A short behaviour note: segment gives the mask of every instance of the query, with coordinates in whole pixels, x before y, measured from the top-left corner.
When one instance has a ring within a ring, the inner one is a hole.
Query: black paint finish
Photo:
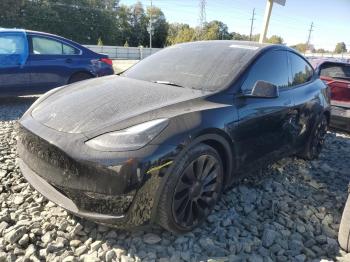
[[[18,152],[21,159],[21,169],[28,181],[40,192],[50,199],[57,202],[72,213],[105,224],[126,228],[144,225],[154,221],[157,216],[156,209],[165,180],[171,175],[172,163],[180,158],[191,147],[199,143],[205,143],[215,148],[218,152],[224,165],[224,184],[227,188],[241,175],[250,170],[259,168],[282,157],[300,152],[310,138],[313,129],[323,115],[329,116],[329,100],[325,85],[312,71],[308,71],[309,65],[301,56],[285,46],[268,46],[242,42],[224,41],[232,48],[240,48],[245,52],[253,52],[246,61],[241,61],[232,81],[217,91],[204,91],[181,87],[151,83],[126,77],[115,76],[74,84],[63,89],[56,89],[41,97],[25,114],[20,121],[19,130]],[[87,146],[85,142],[102,134],[127,128],[147,121],[164,118],[169,120],[168,126],[147,145],[137,150],[121,152],[100,151]],[[278,97],[257,97],[246,95],[250,92],[248,83],[253,69],[259,71],[259,80],[278,86]],[[298,63],[302,62],[306,64],[293,71],[293,61],[290,57],[297,56]],[[272,68],[268,69],[255,66],[264,58]],[[266,56],[274,56],[275,52],[279,52],[275,58],[266,60]],[[216,45],[216,41],[204,43]],[[279,78],[274,82],[274,74]],[[223,48],[221,43],[217,48]]]

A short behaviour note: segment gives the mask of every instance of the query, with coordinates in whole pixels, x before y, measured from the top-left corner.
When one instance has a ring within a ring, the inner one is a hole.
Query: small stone
[[[26,227],[23,226],[16,229],[14,229],[7,233],[4,238],[7,242],[12,243],[12,244],[16,242],[23,237],[23,235],[27,232]]]
[[[92,251],[96,251],[101,247],[102,243],[102,241],[96,241],[92,243],[90,247],[90,248]]]
[[[1,237],[3,233],[8,226],[9,224],[7,222],[3,221],[0,223],[0,235]]]
[[[107,262],[111,262],[116,256],[116,254],[114,250],[110,250],[106,252],[105,258]]]
[[[13,202],[15,203],[13,204],[19,205],[23,203],[24,201],[24,197],[22,196],[17,196],[15,197]]]
[[[128,256],[122,255],[121,258],[121,262],[133,262],[136,261],[132,258]]]
[[[264,230],[262,238],[262,244],[263,246],[268,248],[269,247],[273,244],[275,240],[278,235],[279,234],[275,231],[270,229],[265,229],[267,230]]]
[[[86,252],[87,252],[88,248],[84,245],[82,246],[81,246],[75,250],[75,254],[78,256],[80,256]]]
[[[126,253],[126,250],[119,248],[115,248],[112,250],[114,250],[117,257],[119,259],[122,257],[120,256],[126,255],[127,251]]]
[[[34,245],[32,244],[28,246],[25,252],[25,256],[28,257],[29,257],[33,254],[35,253],[36,249]]]
[[[24,246],[28,244],[29,240],[29,236],[28,234],[24,234],[22,238],[18,241],[19,245]]]
[[[83,230],[83,226],[79,223],[77,223],[77,224],[73,229],[71,233],[73,234],[71,235],[76,235],[77,234],[81,231]]]
[[[0,252],[0,262],[6,262],[7,254],[4,252]]]
[[[152,233],[148,233],[143,236],[143,241],[148,244],[155,244],[161,241],[161,238],[157,235]]]
[[[71,240],[70,242],[70,246],[73,247],[78,247],[81,243],[81,241],[76,239],[75,240]]]
[[[306,256],[304,254],[300,254],[300,255],[295,256],[295,260],[299,262],[304,262],[306,260]]]
[[[62,261],[63,262],[76,262],[79,260],[73,256],[69,256],[65,257]]]
[[[50,232],[46,232],[41,238],[42,242],[45,244],[50,243],[48,242],[52,242],[52,233]]]

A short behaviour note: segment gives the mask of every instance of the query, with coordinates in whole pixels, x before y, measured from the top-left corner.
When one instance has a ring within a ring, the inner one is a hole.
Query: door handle
[[[64,61],[67,63],[72,63],[73,60],[70,58],[68,58]]]

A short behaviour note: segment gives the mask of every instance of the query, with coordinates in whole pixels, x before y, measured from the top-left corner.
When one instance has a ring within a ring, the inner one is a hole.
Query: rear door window
[[[32,53],[36,55],[74,55],[79,54],[79,50],[69,45],[68,45],[56,40],[48,38],[35,36],[32,36]]]
[[[295,86],[303,84],[311,80],[313,76],[314,72],[312,67],[303,58],[298,55],[291,52],[289,52],[289,60],[291,69],[291,73],[290,86]]]

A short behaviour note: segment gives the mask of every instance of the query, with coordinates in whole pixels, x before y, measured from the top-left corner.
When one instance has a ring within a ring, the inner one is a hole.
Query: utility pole
[[[313,21],[310,26],[308,37],[307,42],[307,49],[309,49],[310,42],[311,36],[312,30],[313,32],[313,26],[314,28]]]
[[[252,34],[253,26],[255,18],[254,19],[255,15],[255,8],[253,9],[252,18],[249,20],[251,20],[250,35],[249,39],[251,42],[252,38]]]
[[[153,9],[152,0],[151,1],[150,14],[149,29],[149,47],[152,48],[152,36],[153,32],[152,23],[153,22],[152,19]]]
[[[267,0],[266,5],[265,11],[264,18],[263,26],[260,34],[259,43],[263,43],[265,41],[268,28],[269,24],[269,22],[273,5],[274,2],[280,5],[285,6],[286,0]]]
[[[200,34],[200,39],[202,36],[204,27],[206,20],[206,0],[200,0],[199,6],[200,8],[199,18]]]

